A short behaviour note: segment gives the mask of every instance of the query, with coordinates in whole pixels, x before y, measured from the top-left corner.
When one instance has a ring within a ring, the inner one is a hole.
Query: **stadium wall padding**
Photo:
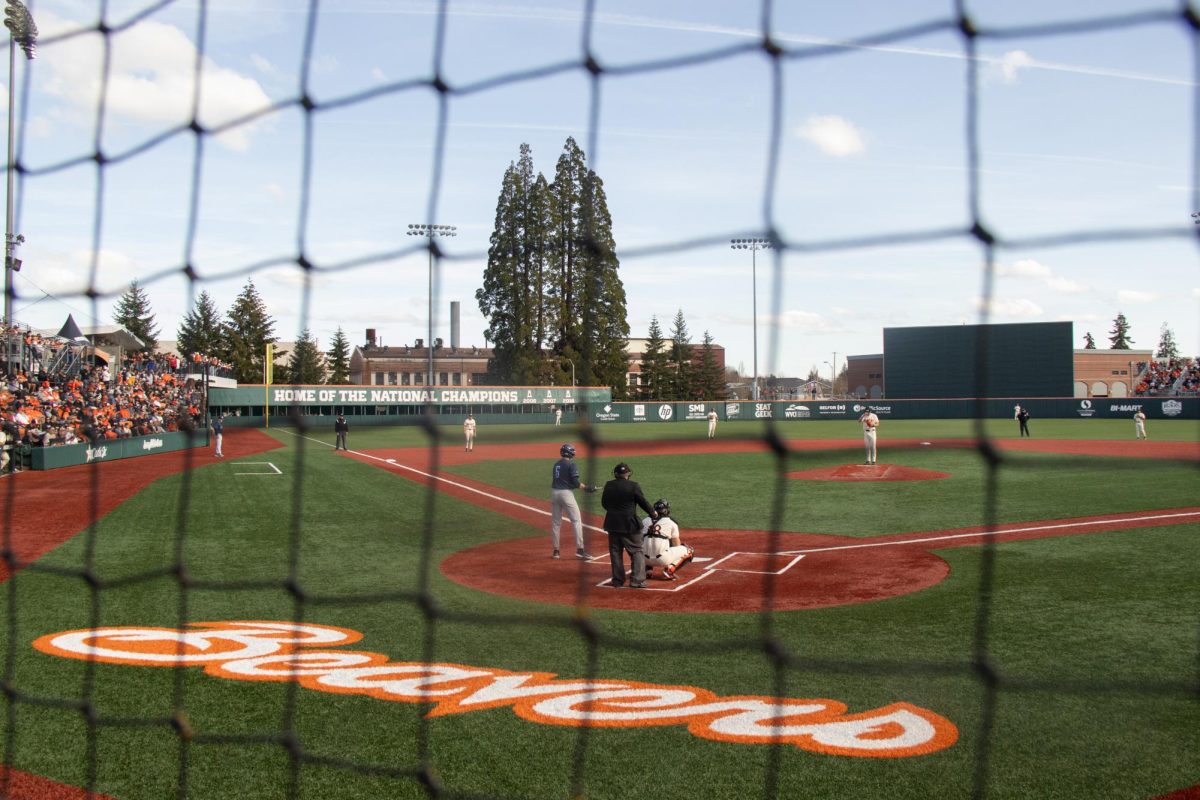
[[[201,430],[192,433],[174,432],[112,440],[104,440],[93,444],[58,445],[50,447],[36,447],[29,449],[30,464],[33,470],[47,470],[102,461],[111,461],[185,449],[192,447],[206,447],[209,443],[208,431]]]

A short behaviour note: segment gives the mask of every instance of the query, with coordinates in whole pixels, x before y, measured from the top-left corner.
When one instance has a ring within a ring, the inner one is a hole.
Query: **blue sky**
[[[967,64],[960,35],[947,25],[920,35],[864,45],[874,35],[953,19],[953,2],[775,2],[770,26],[778,44],[813,56],[780,62],[779,161],[772,184],[767,179],[775,69],[757,48],[762,10],[752,2],[597,0],[591,51],[608,71],[597,83],[580,67],[584,3],[547,0],[520,3],[450,2],[440,74],[460,92],[449,97],[441,176],[433,192],[440,101],[425,83],[433,73],[437,4],[402,0],[339,0],[323,3],[315,27],[308,93],[325,108],[312,115],[309,206],[301,208],[306,120],[297,106],[309,5],[302,0],[215,0],[207,4],[201,124],[217,126],[283,102],[284,109],[203,139],[198,171],[196,137],[179,133],[128,155],[190,119],[195,81],[198,5],[173,3],[113,36],[104,121],[96,116],[105,47],[95,29],[98,2],[42,0],[30,4],[42,34],[20,134],[20,161],[35,172],[20,182],[17,230],[25,236],[13,316],[35,326],[57,327],[70,312],[82,324],[111,322],[114,299],[134,277],[146,285],[165,338],[172,338],[191,298],[182,276],[194,190],[199,202],[190,260],[223,312],[251,274],[287,340],[307,325],[325,346],[340,324],[354,344],[373,326],[387,345],[426,337],[428,258],[407,224],[431,221],[459,226],[438,269],[435,335],[449,339],[448,303],[462,301],[462,343],[482,345],[485,324],[476,304],[502,173],[527,141],[538,169],[550,178],[564,139],[574,135],[605,183],[633,336],[645,336],[652,315],[664,326],[682,309],[694,342],[707,330],[727,349],[727,363],[752,372],[755,346],[751,256],[729,248],[729,239],[761,234],[772,224],[790,249],[756,257],[758,373],[802,376],[848,354],[880,353],[883,327],[981,322],[985,251],[972,238],[931,233],[965,229],[970,219],[965,128]],[[1073,320],[1079,347],[1086,330],[1103,346],[1118,311],[1130,320],[1135,347],[1153,348],[1167,322],[1185,353],[1200,354],[1200,280],[1192,221],[1195,70],[1191,43],[1170,2],[995,2],[966,3],[977,26],[1013,34],[978,40],[981,216],[991,231],[1022,246],[997,249],[991,322]],[[1164,20],[1118,29],[1038,37],[1011,28],[1156,9]],[[1148,231],[1151,237],[1052,246],[1055,234]],[[109,3],[109,24],[122,26],[152,4],[127,0]],[[628,68],[729,49],[723,58],[660,69]],[[866,237],[931,234],[888,246],[863,246]],[[301,249],[321,270],[309,277],[289,263]],[[126,156],[99,172],[91,156],[97,140],[108,158]],[[88,300],[89,285],[109,296]],[[100,198],[100,241],[93,238]]]

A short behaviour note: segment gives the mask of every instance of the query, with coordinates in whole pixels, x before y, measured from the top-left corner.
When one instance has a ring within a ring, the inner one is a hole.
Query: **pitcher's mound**
[[[948,473],[890,464],[877,464],[873,465],[843,465],[835,467],[814,469],[788,473],[789,478],[804,480],[853,482],[874,481],[916,481],[941,479],[951,477]]]

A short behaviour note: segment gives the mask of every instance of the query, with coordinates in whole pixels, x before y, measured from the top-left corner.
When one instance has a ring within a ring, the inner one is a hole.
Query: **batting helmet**
[[[576,451],[573,445],[569,444],[563,444],[560,448],[560,456],[564,458],[574,458],[576,455]]]
[[[622,462],[613,467],[613,476],[619,478],[631,474],[632,470],[626,463]]]
[[[660,498],[654,502],[653,507],[654,511],[660,516],[670,516],[670,503],[666,499]]]

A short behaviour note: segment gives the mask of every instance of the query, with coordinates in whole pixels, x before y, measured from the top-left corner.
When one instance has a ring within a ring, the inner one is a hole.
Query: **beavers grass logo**
[[[432,704],[429,718],[507,706],[520,718],[545,725],[607,727],[685,726],[694,737],[743,744],[790,744],[802,750],[831,755],[890,758],[924,755],[942,750],[956,743],[959,731],[948,719],[903,701],[859,713],[848,713],[844,703],[827,699],[796,699],[761,696],[720,696],[701,688],[603,679],[555,679],[555,675],[443,663],[393,662],[385,655],[365,651],[328,649],[358,642],[363,635],[350,629],[283,622],[238,621],[193,624],[189,630],[141,627],[85,629],[45,635],[32,644],[43,653],[73,659],[146,666],[198,666],[211,676],[238,681],[295,681],[302,687],[321,692],[362,695],[385,701]]]

